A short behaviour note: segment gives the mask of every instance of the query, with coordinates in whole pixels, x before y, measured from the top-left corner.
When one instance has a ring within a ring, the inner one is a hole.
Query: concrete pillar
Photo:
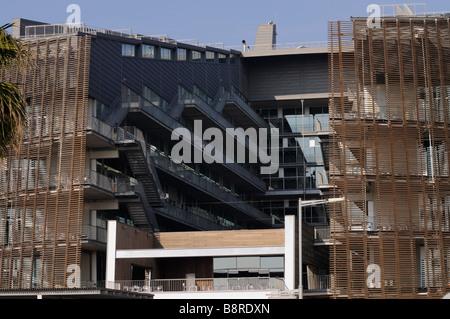
[[[114,289],[115,287],[114,283],[115,279],[115,273],[116,251],[117,220],[109,220],[107,227],[107,236],[106,259],[106,288]]]
[[[91,279],[89,279],[93,282],[97,282],[97,251],[92,251],[91,254]]]
[[[295,251],[296,247],[295,234],[295,225],[296,215],[285,215],[285,281],[286,287],[290,290],[296,289],[295,284],[295,273],[296,269],[295,264]]]

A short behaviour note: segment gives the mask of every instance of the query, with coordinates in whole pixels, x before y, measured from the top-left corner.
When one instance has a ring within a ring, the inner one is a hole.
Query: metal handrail
[[[308,285],[306,289],[305,290],[310,292],[315,291],[322,291],[330,289],[331,286],[330,275],[312,275],[307,279],[308,281]]]
[[[216,291],[263,291],[268,290],[285,291],[287,288],[284,282],[284,278],[260,277],[239,277],[237,278],[199,278],[167,279],[137,280],[121,280],[107,283],[108,287],[120,290],[145,293],[150,292],[193,292]]]
[[[326,241],[330,239],[330,226],[328,225],[324,225],[322,226],[314,226],[314,241],[317,242],[321,242]]]
[[[72,24],[47,24],[39,25],[25,26],[25,38],[34,38],[56,36],[66,34],[71,34],[80,32],[87,33],[95,33],[99,32],[114,35],[129,37],[136,37],[132,33],[131,29],[127,29],[111,30],[88,26],[83,23],[71,25]]]
[[[247,45],[245,49],[241,46],[227,46],[224,48],[228,50],[231,49],[240,51],[271,50],[276,50],[293,49],[316,48],[323,48],[328,47],[328,41],[310,41],[308,42],[281,43],[264,45]]]
[[[82,225],[82,239],[85,240],[94,240],[102,243],[106,243],[107,240],[106,235],[106,229],[98,226],[90,225]]]

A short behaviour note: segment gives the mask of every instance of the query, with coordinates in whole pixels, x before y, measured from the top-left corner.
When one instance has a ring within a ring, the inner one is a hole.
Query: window
[[[172,58],[172,50],[167,48],[161,48],[160,54],[160,58],[163,60],[171,60]]]
[[[194,94],[196,95],[205,102],[210,105],[212,105],[213,101],[208,95],[199,88],[196,86],[194,86]]]
[[[162,98],[162,97],[146,86],[144,86],[143,91],[144,98],[150,102],[154,105],[164,110],[168,107],[168,102]]]
[[[227,56],[224,54],[219,53],[218,56],[218,62],[221,63],[226,63],[227,61]]]
[[[207,51],[206,54],[206,62],[215,62],[215,53],[210,51]]]
[[[125,107],[139,107],[140,102],[140,98],[138,94],[127,87],[123,85],[122,86],[122,106]]]
[[[131,44],[127,44],[123,43],[122,46],[122,56],[133,57],[135,56],[135,45]]]
[[[187,99],[192,99],[192,93],[191,93],[182,86],[180,84],[178,87],[178,101],[189,100]]]
[[[240,256],[238,257],[219,257],[213,258],[213,266],[214,278],[229,277],[249,277],[270,276],[274,277],[279,276],[284,276],[284,256]],[[255,282],[251,282],[250,284],[258,285],[257,279]]]
[[[178,48],[177,51],[177,60],[182,61],[186,61],[187,59],[187,53],[186,49]]]
[[[202,53],[198,51],[192,51],[192,61],[197,62],[201,62],[202,60]]]
[[[236,55],[232,54],[230,56],[230,64],[236,64],[238,63],[238,59]]]
[[[155,47],[151,45],[142,44],[142,57],[145,58],[150,58],[154,59],[155,57]]]

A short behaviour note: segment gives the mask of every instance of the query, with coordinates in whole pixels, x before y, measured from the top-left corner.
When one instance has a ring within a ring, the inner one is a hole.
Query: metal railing
[[[313,274],[307,278],[307,287],[305,290],[310,292],[317,291],[322,291],[330,289],[330,275],[317,275]]]
[[[148,35],[134,34],[131,29],[120,29],[112,30],[90,26],[83,23],[77,24],[48,24],[25,26],[25,31],[24,38],[37,38],[50,37],[80,33],[78,32],[92,34],[100,33],[136,39],[140,39],[144,38],[174,44],[181,43],[185,43],[201,47],[212,47],[225,50],[250,51],[255,50],[255,45],[249,45],[244,48],[242,45],[238,46],[225,46],[223,42],[203,43],[199,43],[198,39],[188,39],[176,40],[171,38],[167,35]],[[314,48],[327,47],[327,41],[311,41],[307,42],[285,43],[264,46],[257,45],[256,50],[272,50],[291,49]]]
[[[236,194],[229,189],[221,185],[212,179],[196,171],[190,167],[182,163],[177,163],[172,160],[172,158],[155,149],[150,146],[149,150],[156,166],[162,167],[166,171],[178,176],[216,197],[220,198],[231,205],[240,210],[257,215],[261,213],[258,209],[247,202],[243,195]]]
[[[109,177],[92,170],[86,170],[85,173],[85,184],[95,185],[96,186],[100,188],[104,189],[113,193],[115,192],[115,183],[113,179]]]
[[[247,45],[244,47],[243,45],[239,46],[227,46],[223,48],[229,50],[231,49],[241,51],[253,51],[276,50],[293,49],[316,48],[324,48],[328,47],[328,41],[310,41],[308,42],[282,43],[273,44],[265,45]]]
[[[117,289],[119,290],[145,293],[150,292],[190,292],[213,291],[248,291],[275,290],[282,291],[287,290],[283,278],[259,277],[240,277],[238,278],[204,278],[164,279],[142,280],[124,280],[107,283],[107,288]]]
[[[91,116],[90,115],[87,119],[87,124],[86,129],[90,131],[93,131],[111,140],[115,140],[115,132],[113,127],[95,117]]]
[[[323,226],[314,226],[314,241],[317,242],[325,242],[329,240],[330,238],[330,227],[329,225],[325,225]]]
[[[92,240],[97,241],[102,243],[106,243],[107,233],[106,229],[98,226],[88,225],[82,225],[82,240]]]
[[[80,32],[87,33],[94,33],[99,32],[114,35],[130,37],[135,37],[132,33],[131,29],[110,30],[88,26],[83,23],[78,24],[48,24],[29,26],[25,26],[25,38],[35,38],[56,36],[61,35],[68,34],[72,34]]]

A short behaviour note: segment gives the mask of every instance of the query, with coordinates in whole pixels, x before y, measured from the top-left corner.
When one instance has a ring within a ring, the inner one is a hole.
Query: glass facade
[[[274,128],[278,128],[280,133],[279,150],[280,167],[277,173],[270,175],[263,175],[259,176],[266,182],[268,190],[281,194],[291,194],[280,200],[274,199],[261,204],[261,210],[271,215],[273,224],[282,224],[285,214],[295,214],[298,209],[298,197],[305,197],[308,192],[319,196],[319,191],[321,187],[328,185],[328,180],[324,156],[322,151],[321,140],[322,135],[328,136],[329,124],[328,106],[316,106],[316,101],[313,106],[305,103],[305,107],[292,107],[293,104],[300,105],[300,101],[294,101],[280,107],[270,107],[256,109],[257,113],[263,118]],[[326,223],[326,213],[324,207],[320,206],[303,208],[303,217],[306,222],[316,224]]]

